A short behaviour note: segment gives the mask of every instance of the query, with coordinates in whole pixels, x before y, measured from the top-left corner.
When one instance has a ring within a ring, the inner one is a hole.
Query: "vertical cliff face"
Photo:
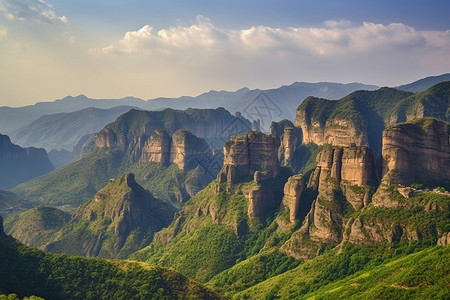
[[[278,154],[279,141],[277,137],[256,132],[251,132],[243,136],[233,137],[224,144],[224,165],[218,176],[220,182],[226,182],[230,184],[236,183],[240,179],[252,177],[256,171],[261,172],[261,180],[277,177],[279,170]]]
[[[36,148],[32,147],[28,148],[23,148],[17,145],[13,144],[8,136],[0,134],[0,187],[12,187],[18,184],[49,172],[54,169],[48,158],[46,151],[41,148]]]
[[[367,124],[357,111],[355,105],[352,101],[346,101],[347,103],[316,98],[309,97],[298,107],[294,126],[301,127],[303,136],[303,143],[314,143],[318,145],[330,144],[334,146],[350,146],[353,144],[360,146],[368,146],[367,129]],[[345,107],[345,109],[339,110],[340,106]]]
[[[170,160],[170,155],[171,137],[167,133],[167,132],[161,129],[157,129],[151,134],[150,138],[144,144],[142,151],[141,162],[155,162],[164,164],[168,164]]]
[[[301,197],[303,191],[304,185],[303,175],[298,174],[293,176],[289,177],[287,182],[284,187],[284,194],[283,198],[282,203],[284,207],[289,209],[290,217],[290,222],[294,224],[299,211],[302,204]]]
[[[413,122],[397,124],[386,129],[383,133],[383,145],[382,149],[383,169],[383,183],[387,185],[394,184],[410,185],[414,183],[420,183],[448,181],[450,177],[450,127],[449,123],[437,119],[429,118],[424,118]]]
[[[203,138],[199,138],[188,131],[184,130],[177,130],[172,136],[172,141],[170,155],[170,161],[178,165],[180,169],[184,170],[195,167],[200,159],[209,152],[209,147]]]
[[[284,127],[284,132],[281,139],[280,154],[280,160],[282,163],[282,165],[286,166],[291,164],[294,158],[294,154],[296,149],[298,140],[293,127]]]
[[[204,139],[197,137],[188,131],[184,130],[178,130],[170,137],[163,129],[157,129],[152,134],[150,138],[144,144],[142,151],[141,162],[154,162],[166,164],[171,163],[175,163],[182,170],[186,170],[195,168],[205,155],[209,155],[210,149]]]

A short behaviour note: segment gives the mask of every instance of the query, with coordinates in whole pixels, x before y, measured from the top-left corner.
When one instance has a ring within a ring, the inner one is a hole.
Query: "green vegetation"
[[[448,284],[450,277],[450,247],[426,247],[426,243],[415,245],[399,245],[394,252],[388,245],[381,244],[376,247],[367,247],[346,245],[341,253],[337,255],[336,250],[330,251],[289,271],[274,277],[235,295],[232,299],[336,299],[340,298],[349,299],[444,299],[450,291]]]
[[[20,198],[16,195],[13,193],[9,191],[0,190],[0,215],[5,218],[9,216],[8,215],[16,213],[22,211],[26,210],[32,207],[30,203]]]
[[[165,202],[154,198],[151,194],[136,183],[132,174],[125,174],[118,179],[110,182],[94,196],[94,198],[79,207],[70,223],[55,234],[51,242],[44,248],[48,251],[75,255],[96,256],[107,258],[126,258],[131,254],[149,244],[153,238],[153,234],[169,224],[173,218],[175,209]]]
[[[70,219],[71,215],[56,208],[48,207],[37,207],[27,211],[17,214],[11,216],[5,220],[5,232],[12,235],[12,236],[28,246],[37,247],[42,247],[50,241],[54,237],[55,233],[68,223]]]
[[[65,255],[50,254],[18,244],[15,240],[0,233],[0,294],[17,294],[20,298],[33,295],[48,299],[219,299],[220,297],[202,286],[172,271],[163,268],[142,263],[123,261],[108,261],[100,259],[90,259]]]

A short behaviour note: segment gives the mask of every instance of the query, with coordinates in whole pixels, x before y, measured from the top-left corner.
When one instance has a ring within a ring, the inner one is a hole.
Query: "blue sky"
[[[235,90],[245,86],[252,88],[270,88],[301,81],[361,82],[371,84],[393,86],[410,82],[423,77],[450,72],[450,1],[358,1],[354,0],[326,1],[205,1],[159,1],[27,0],[0,0],[0,105],[17,106],[52,100],[82,93],[94,98],[116,98],[134,96],[146,99],[164,96],[196,95],[209,90]]]

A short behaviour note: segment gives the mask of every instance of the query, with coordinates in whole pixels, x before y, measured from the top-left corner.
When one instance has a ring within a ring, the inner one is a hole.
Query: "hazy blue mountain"
[[[89,108],[69,113],[60,113],[41,116],[36,120],[25,126],[11,133],[10,137],[15,143],[23,147],[27,147],[31,146],[44,148],[48,151],[53,149],[71,151],[80,139],[84,136],[101,130],[107,124],[115,121],[117,117],[133,108],[129,106],[119,106],[109,109]]]
[[[92,99],[82,95],[74,97],[70,96],[50,102],[39,102],[33,105],[21,107],[0,107],[0,131],[4,133],[8,134],[26,125],[44,115],[51,114],[72,112],[91,107],[106,109],[112,108],[118,106],[130,106],[141,107],[145,101],[137,98],[129,97],[118,99]]]
[[[28,148],[23,148],[17,145],[13,144],[8,136],[0,134],[0,188],[6,188],[13,187],[18,184],[49,172],[54,169],[48,158],[46,151],[41,148],[36,148],[32,147]]]
[[[420,92],[424,91],[441,82],[450,80],[450,73],[446,73],[441,75],[428,77],[415,81],[411,83],[395,87],[397,89],[405,91],[414,92]]]
[[[161,110],[167,108],[179,109],[196,108],[213,108],[224,107],[232,113],[239,111],[252,120],[260,118],[264,129],[268,129],[271,120],[291,119],[295,118],[295,108],[308,96],[323,97],[329,99],[338,99],[356,90],[373,90],[378,87],[356,83],[345,84],[324,82],[320,83],[312,83],[299,82],[286,86],[265,90],[251,90],[243,88],[233,92],[225,91],[211,91],[194,97],[186,96],[175,98],[156,98],[145,101],[141,99],[130,97],[119,99],[92,99],[82,95],[74,97],[70,96],[51,102],[41,102],[28,106],[15,108],[7,107],[0,107],[0,129],[3,133],[10,134],[29,124],[44,115],[60,113],[69,113],[91,107],[104,109],[108,109],[118,106],[132,106],[148,110]]]

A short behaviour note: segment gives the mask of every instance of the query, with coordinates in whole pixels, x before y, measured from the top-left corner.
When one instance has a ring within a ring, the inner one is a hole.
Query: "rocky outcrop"
[[[144,145],[142,151],[141,162],[155,162],[164,164],[168,164],[170,160],[170,155],[171,137],[167,133],[167,132],[161,129],[157,129],[151,134],[150,139],[147,140]]]
[[[57,234],[53,242],[46,246],[46,251],[87,256],[97,256],[110,258],[117,257],[124,258],[151,242],[153,234],[169,224],[173,219],[175,211],[170,205],[154,197],[137,183],[133,174],[129,173],[116,180],[112,180],[89,201],[78,209],[68,224]]]
[[[0,134],[0,187],[12,187],[18,184],[49,172],[54,169],[48,158],[46,151],[44,149],[31,147],[29,148],[23,148],[17,145],[13,144],[8,136]]]
[[[4,232],[3,219],[0,215],[0,235],[4,234]]]
[[[204,158],[202,157],[210,154],[210,148],[204,139],[197,137],[188,131],[184,130],[178,130],[170,137],[163,129],[157,129],[145,143],[142,150],[141,162],[155,162],[164,164],[175,163],[182,170],[193,168]]]
[[[398,124],[390,127],[383,131],[383,145],[382,149],[383,167],[383,183],[387,185],[395,184],[399,184],[408,186],[414,183],[442,182],[448,182],[450,177],[450,124],[440,120],[432,118],[424,118],[411,122]]]
[[[302,227],[296,232],[291,237],[281,248],[283,252],[297,258],[306,259],[316,255],[318,250],[325,244],[338,244],[342,239],[342,233],[346,221],[344,216],[346,209],[345,202],[348,202],[356,211],[368,205],[370,188],[369,184],[373,179],[374,170],[372,152],[366,147],[359,147],[353,146],[344,148],[338,147],[326,148],[319,153],[316,159],[316,169],[311,175],[307,187],[318,191],[317,197],[313,202],[310,210]],[[289,186],[289,181],[285,188],[285,195]]]
[[[448,233],[444,233],[439,239],[438,238],[437,245],[443,246],[447,246],[450,245],[450,232],[446,232]]]
[[[277,153],[278,153],[279,141],[277,137],[272,135],[267,135],[257,132],[251,132],[243,136],[233,137],[224,144],[224,163],[222,168],[218,175],[219,182],[226,182],[229,184],[233,184],[237,182],[241,179],[251,179],[254,175],[256,171],[260,171],[259,180],[274,178],[279,174],[279,163]]]
[[[298,107],[296,117],[295,126],[300,127],[303,135],[303,143],[314,143],[318,145],[322,145],[329,144],[335,146],[350,146],[354,144],[358,146],[368,146],[367,130],[367,126],[364,120],[360,117],[355,118],[350,114],[343,113],[341,114],[331,114],[338,104],[337,101],[309,97]]]
[[[301,201],[301,197],[303,190],[304,186],[303,175],[300,174],[289,177],[287,182],[284,187],[284,194],[282,204],[285,208],[289,209],[290,217],[290,223],[294,223],[298,214],[300,207],[302,203]]]

